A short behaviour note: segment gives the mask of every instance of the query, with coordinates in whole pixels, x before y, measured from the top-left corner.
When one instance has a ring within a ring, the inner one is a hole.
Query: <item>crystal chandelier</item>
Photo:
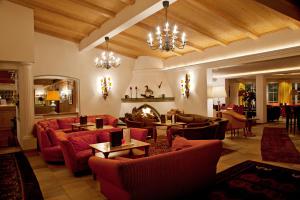
[[[96,57],[95,60],[95,64],[97,68],[101,68],[110,69],[112,67],[116,68],[117,67],[120,65],[120,59],[119,57],[115,57],[113,52],[109,52],[108,45],[109,37],[105,37],[106,45],[106,51],[102,52],[101,57]]]
[[[172,29],[168,21],[167,14],[167,10],[169,6],[169,1],[163,1],[163,6],[165,10],[165,24],[163,28],[163,30],[161,30],[160,26],[157,26],[156,31],[154,38],[153,37],[152,33],[149,33],[147,42],[150,48],[154,50],[159,49],[163,51],[173,51],[175,48],[182,49],[185,47],[186,43],[186,36],[185,32],[182,32],[180,40],[178,37],[178,32],[179,34],[178,28],[176,24],[175,24]]]

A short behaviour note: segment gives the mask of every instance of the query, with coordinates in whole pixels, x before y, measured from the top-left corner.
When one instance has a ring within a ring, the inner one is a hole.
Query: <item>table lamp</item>
[[[46,100],[51,101],[51,105],[50,103],[51,108],[51,112],[48,114],[57,114],[57,112],[55,110],[56,106],[55,101],[59,101],[60,99],[59,91],[53,90],[51,91],[47,91],[47,93]]]
[[[218,107],[218,111],[217,115],[218,117],[218,113],[220,112],[221,105],[220,107],[220,100],[218,99],[222,98],[226,98],[227,96],[226,91],[224,86],[213,86],[209,92],[208,93],[208,98],[213,98],[213,99],[217,98],[218,100],[217,99]]]

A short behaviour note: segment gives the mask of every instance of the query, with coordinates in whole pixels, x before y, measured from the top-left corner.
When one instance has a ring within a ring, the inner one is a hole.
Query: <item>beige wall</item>
[[[67,76],[77,78],[80,80],[80,110],[81,114],[96,114],[107,113],[118,117],[121,106],[121,97],[123,97],[131,79],[132,75],[132,71],[135,60],[127,57],[121,56],[121,65],[117,68],[107,70],[103,69],[97,69],[94,64],[95,57],[101,53],[101,50],[95,49],[84,52],[79,52],[77,44],[42,34],[38,33],[35,33],[35,62],[33,66],[33,76],[42,75],[54,75]],[[112,89],[105,101],[103,98],[100,91],[100,78],[104,76],[110,76],[112,79]]]
[[[196,114],[207,115],[207,69],[202,67],[190,69],[182,70],[171,70],[165,72],[169,83],[175,97],[175,101],[176,107],[182,110],[186,113],[192,113]],[[184,97],[181,95],[181,91],[180,82],[184,77],[186,73],[189,73],[191,77],[191,90],[189,98]]]
[[[0,1],[0,25],[1,29],[0,34],[0,61],[10,61],[25,62],[30,63],[34,61],[34,54],[33,47],[34,33],[33,10],[9,2],[5,0]]]

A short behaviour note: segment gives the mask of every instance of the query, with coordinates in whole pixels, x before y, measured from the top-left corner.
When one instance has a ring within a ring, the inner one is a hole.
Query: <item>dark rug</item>
[[[286,168],[279,167],[272,165],[257,162],[248,160],[242,163],[236,165],[222,172],[217,174],[216,181],[215,185],[209,190],[208,195],[202,195],[201,199],[235,200],[239,199],[250,200],[284,200],[282,199],[288,200],[299,199],[300,195],[300,171],[293,170]]]
[[[31,167],[25,155],[21,151],[16,153],[4,154],[0,154],[0,199],[11,200],[43,200],[42,193],[40,189],[39,184]]]
[[[294,163],[300,163],[300,154],[291,140],[285,128],[269,127],[265,127],[263,131],[263,134],[261,142],[261,150],[262,160],[269,161],[279,162]]]
[[[159,135],[157,138],[156,144],[153,139],[152,141],[151,139],[150,143],[149,154],[150,156],[159,154],[169,152],[171,151],[171,149],[168,144],[167,137],[162,135]],[[235,151],[235,150],[230,149],[226,148],[223,147],[222,154],[220,155],[226,155]]]

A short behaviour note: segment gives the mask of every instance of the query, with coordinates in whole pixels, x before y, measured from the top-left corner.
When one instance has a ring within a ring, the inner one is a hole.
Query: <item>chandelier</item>
[[[120,59],[119,57],[115,57],[113,52],[109,52],[108,45],[109,37],[105,37],[106,45],[106,51],[102,52],[101,57],[96,57],[95,60],[95,64],[97,68],[101,68],[110,69],[112,67],[116,68],[117,67],[120,65]]]
[[[168,21],[167,14],[167,10],[169,6],[169,2],[167,1],[163,1],[163,6],[165,10],[165,23],[163,27],[163,30],[161,30],[160,26],[157,26],[155,36],[153,36],[151,32],[148,34],[148,38],[147,42],[150,48],[154,50],[159,49],[163,51],[173,51],[175,48],[182,49],[185,47],[186,43],[186,36],[185,32],[182,32],[180,40],[178,37],[178,32],[179,34],[178,28],[176,24],[175,24],[172,29]]]

